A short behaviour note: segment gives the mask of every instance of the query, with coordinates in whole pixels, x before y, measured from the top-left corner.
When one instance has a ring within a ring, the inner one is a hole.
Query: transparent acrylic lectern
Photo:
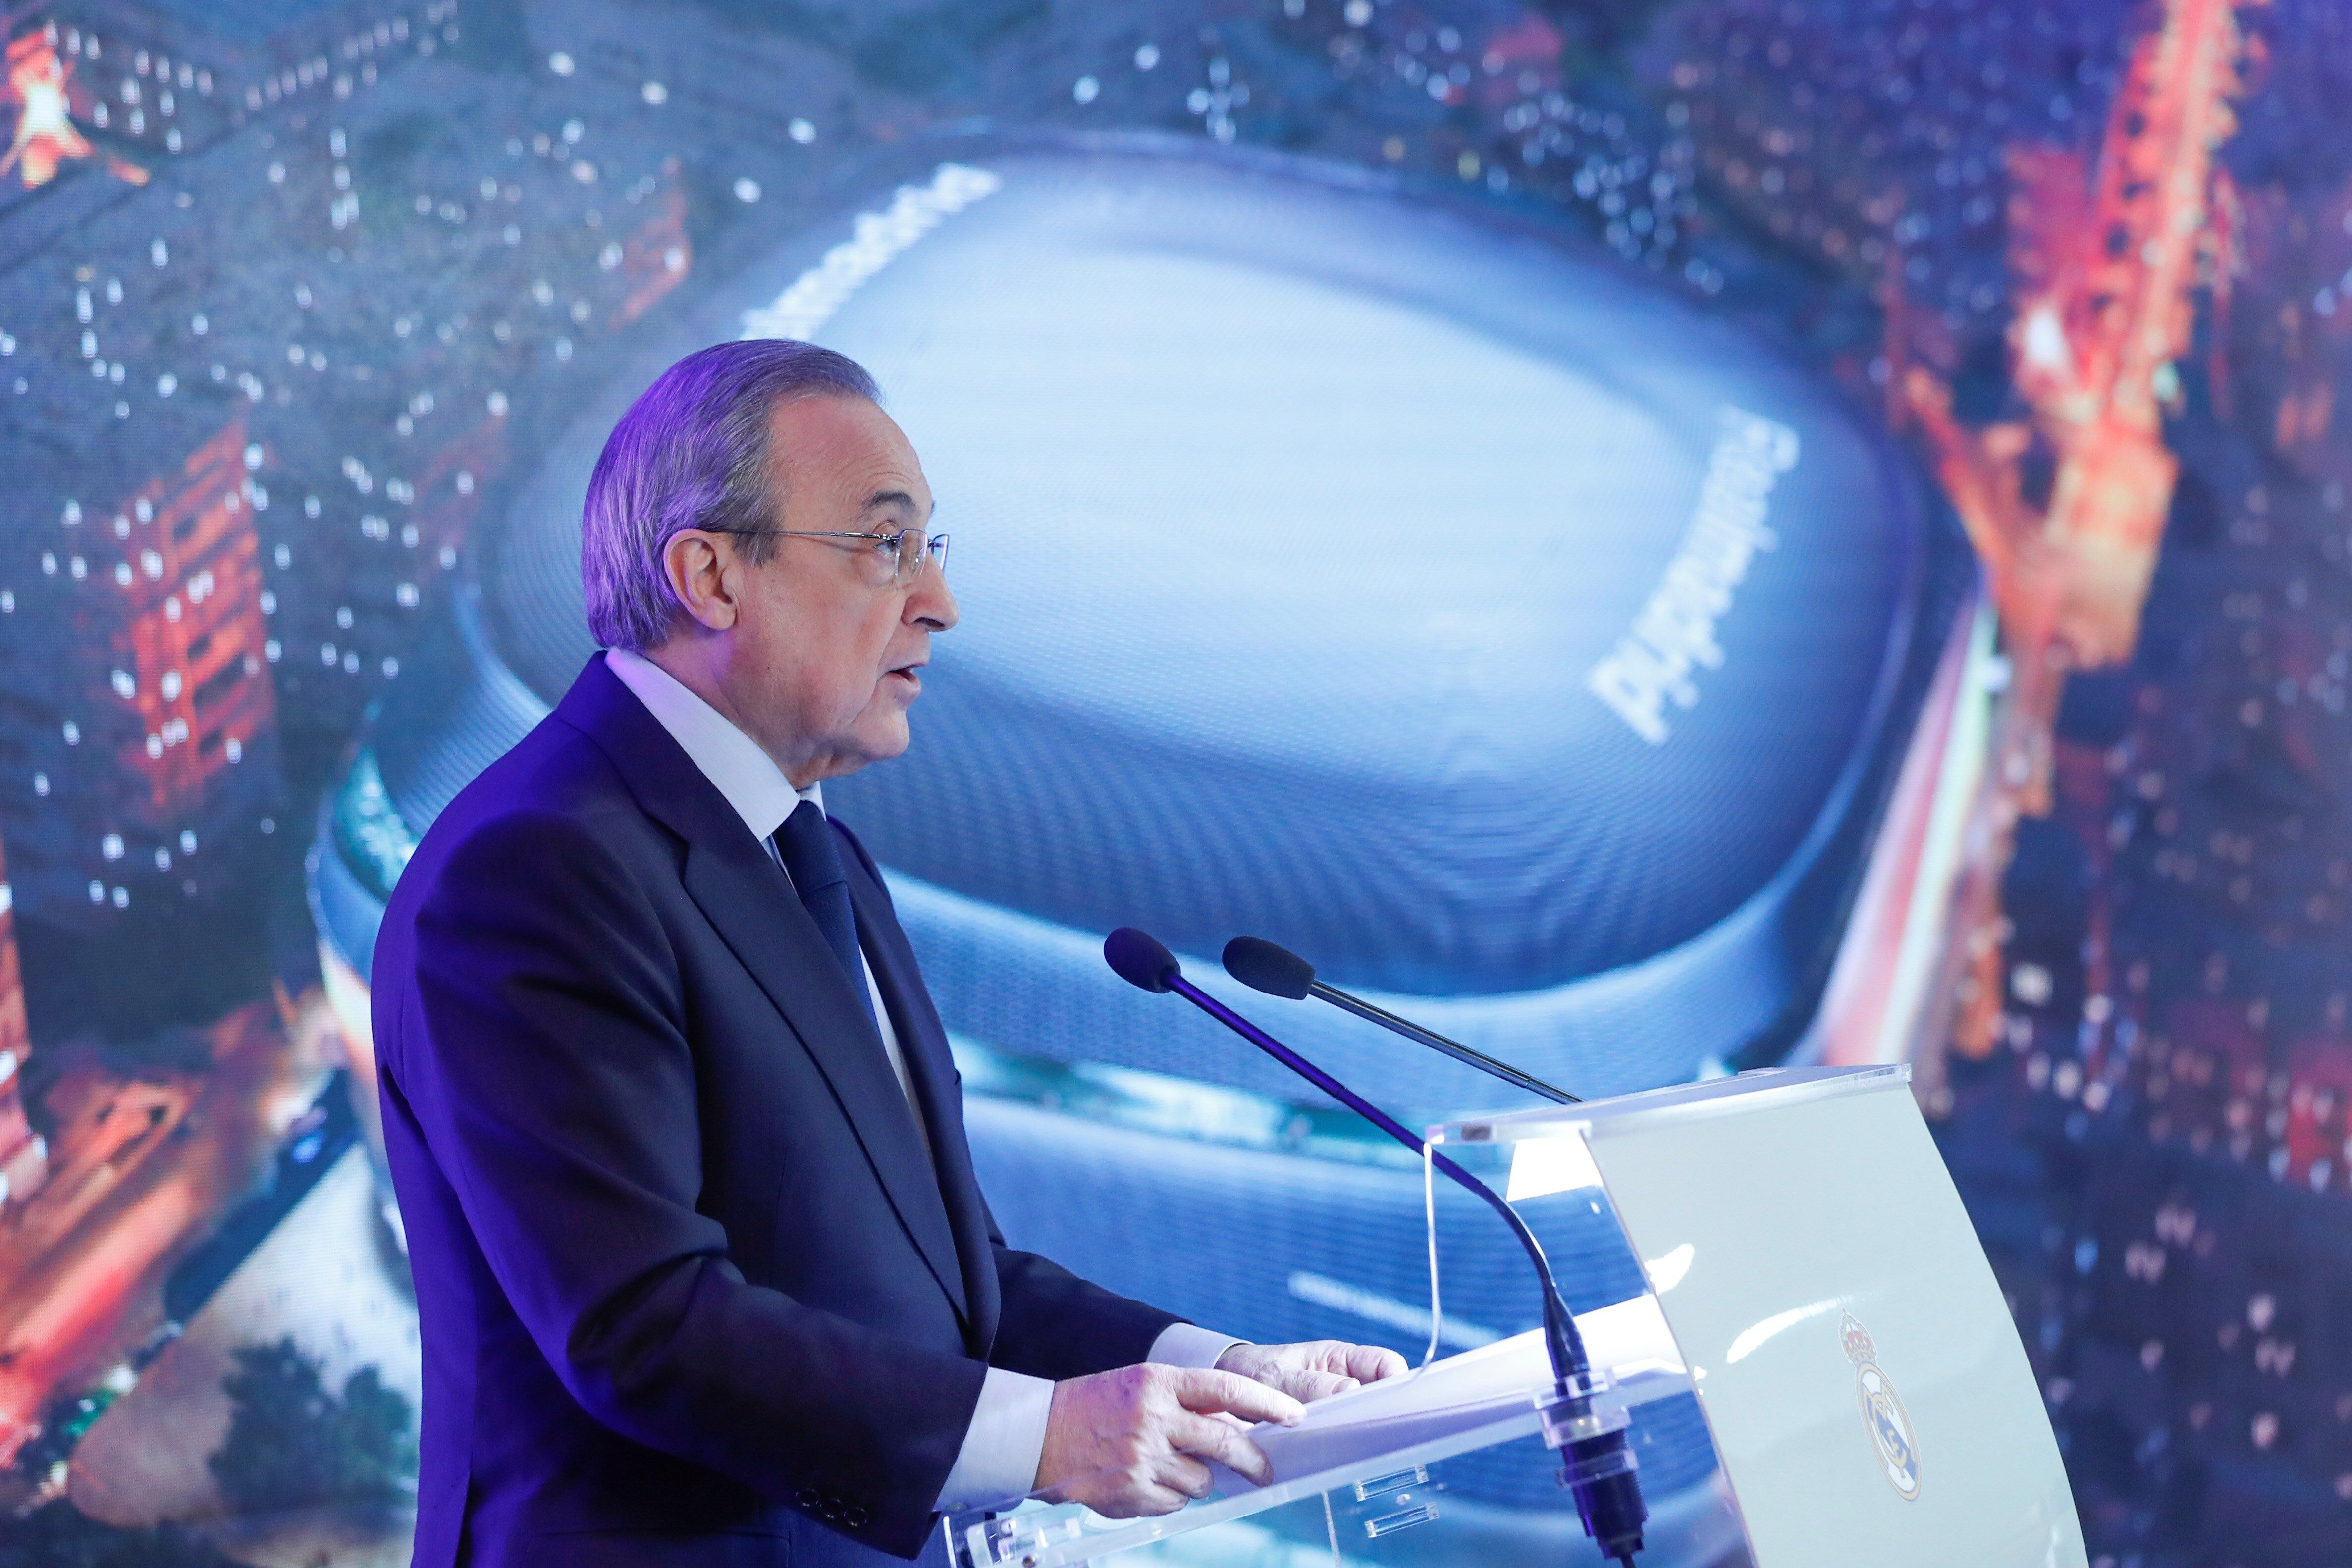
[[[1582,1104],[1460,1120],[1430,1129],[1431,1143],[1507,1168],[1513,1204],[1592,1187],[1604,1194],[1650,1281],[1650,1293],[1576,1318],[1604,1389],[1595,1406],[1624,1415],[1636,1456],[1643,1450],[1645,1406],[1694,1393],[1720,1465],[1702,1482],[1652,1497],[1645,1568],[2085,1568],[2085,1552],[2051,1426],[2000,1292],[1910,1092],[1907,1067],[1772,1070]],[[1221,1471],[1219,1494],[1158,1520],[1108,1521],[1066,1504],[950,1519],[944,1526],[957,1568],[1053,1568],[1117,1556],[1122,1563],[1277,1568],[1597,1563],[1566,1490],[1505,1508],[1452,1483],[1498,1456],[1541,1444],[1549,1372],[1539,1335],[1530,1332],[1311,1406],[1299,1427],[1256,1431],[1276,1476],[1264,1489]]]

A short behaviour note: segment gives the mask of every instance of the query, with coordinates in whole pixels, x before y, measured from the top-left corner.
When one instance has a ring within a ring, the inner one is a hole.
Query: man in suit
[[[416,1279],[425,1371],[415,1561],[423,1567],[641,1563],[819,1568],[944,1557],[939,1513],[1043,1494],[1118,1516],[1167,1511],[1208,1490],[1210,1458],[1261,1481],[1268,1472],[1244,1423],[1296,1420],[1299,1403],[1403,1370],[1393,1351],[1336,1343],[1254,1346],[1111,1293],[1004,1242],[974,1181],[948,1041],[874,861],[823,808],[820,781],[901,752],[931,637],[957,622],[922,469],[861,368],[811,344],[722,343],[672,366],[616,425],[592,477],[583,518],[583,583],[598,654],[549,718],[460,793],[427,832],[392,897],[375,952],[373,1000],[386,1144]]]

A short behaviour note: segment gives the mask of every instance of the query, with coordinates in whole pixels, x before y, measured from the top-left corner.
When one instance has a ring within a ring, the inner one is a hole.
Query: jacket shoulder
[[[458,791],[424,834],[393,893],[386,923],[426,892],[456,861],[467,860],[467,849],[489,839],[525,850],[541,841],[551,849],[585,836],[608,852],[627,858],[633,847],[657,843],[666,833],[642,809],[619,771],[597,742],[557,714],[551,715]]]

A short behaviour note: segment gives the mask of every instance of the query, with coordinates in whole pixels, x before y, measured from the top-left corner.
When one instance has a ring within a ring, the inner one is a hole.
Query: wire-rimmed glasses
[[[768,528],[705,528],[700,531],[743,537],[797,537],[856,541],[871,547],[876,563],[889,570],[893,586],[903,588],[914,582],[927,555],[943,577],[950,536],[945,533],[926,536],[920,528],[908,528],[887,533],[793,530]]]

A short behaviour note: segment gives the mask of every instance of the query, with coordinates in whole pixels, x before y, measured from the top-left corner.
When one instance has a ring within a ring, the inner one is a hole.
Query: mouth
[[[885,675],[886,682],[897,682],[909,695],[919,693],[921,661],[890,669]]]

